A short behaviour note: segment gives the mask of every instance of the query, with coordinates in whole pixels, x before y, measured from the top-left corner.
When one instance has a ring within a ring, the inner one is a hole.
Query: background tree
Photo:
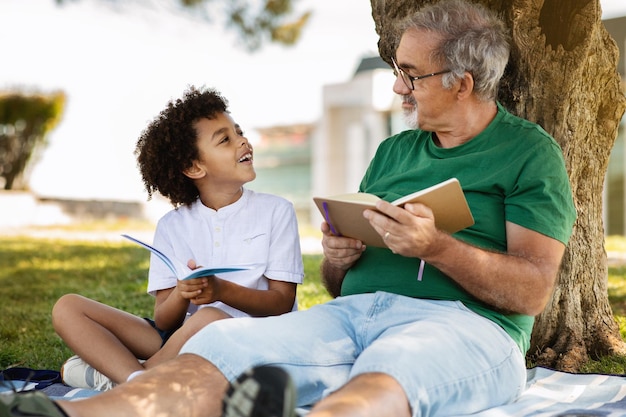
[[[537,319],[532,337],[529,358],[537,364],[568,371],[577,371],[588,359],[613,354],[625,354],[626,350],[609,305],[607,287],[608,273],[602,214],[602,190],[609,157],[626,104],[617,70],[618,48],[602,24],[599,0],[478,0],[503,17],[511,31],[513,43],[511,59],[500,90],[499,99],[512,113],[538,123],[553,135],[563,150],[571,182],[578,215],[572,238],[566,251],[556,290],[547,308]],[[379,53],[388,63],[395,50],[393,23],[430,1],[418,0],[371,0],[373,15],[379,37]]]
[[[181,12],[188,13],[195,18],[199,16],[208,22],[213,22],[214,16],[225,16],[224,24],[228,27],[233,27],[238,34],[240,42],[250,51],[254,51],[258,49],[267,41],[290,46],[295,44],[299,39],[302,31],[311,15],[310,11],[299,14],[294,14],[293,5],[298,0],[171,0],[167,2],[160,0],[136,0],[132,3],[127,0],[100,0],[119,8],[134,4],[161,9],[176,13]],[[57,4],[61,5],[79,0],[54,0]]]
[[[202,18],[211,24],[216,15],[225,17],[225,24],[239,33],[239,39],[249,51],[256,51],[267,41],[285,45],[294,45],[298,40],[312,12],[294,14],[293,5],[297,0],[170,0],[166,2],[159,0],[100,0],[123,12],[129,12],[134,5],[161,10],[170,13],[186,13],[191,18]],[[27,168],[36,155],[36,151],[45,143],[46,134],[60,121],[66,97],[61,93],[49,95],[32,95],[15,91],[10,93],[0,93],[0,187],[6,189],[26,189],[28,173]],[[77,0],[54,0],[60,7]]]
[[[40,94],[26,94],[14,92],[0,93],[0,184],[4,190],[19,189],[25,189],[27,182],[28,166],[45,144],[47,135],[60,121],[65,102],[65,97],[64,93]]]

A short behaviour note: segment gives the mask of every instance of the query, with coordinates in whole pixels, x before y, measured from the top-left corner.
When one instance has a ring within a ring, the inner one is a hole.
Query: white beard
[[[404,121],[407,126],[412,129],[416,129],[419,125],[418,120],[418,114],[417,107],[415,106],[410,110],[404,110],[403,114],[404,116]]]

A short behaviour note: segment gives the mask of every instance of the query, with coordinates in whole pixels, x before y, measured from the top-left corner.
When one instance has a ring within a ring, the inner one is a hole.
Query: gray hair
[[[481,5],[461,0],[442,0],[437,3],[425,6],[399,23],[396,33],[400,36],[409,30],[428,31],[441,40],[438,47],[433,53],[433,58],[444,65],[451,73],[443,75],[442,80],[444,88],[450,88],[456,80],[462,78],[465,72],[469,72],[474,77],[474,92],[482,100],[487,101],[495,99],[499,82],[502,77],[509,58],[510,49],[508,33],[504,24],[495,14]]]

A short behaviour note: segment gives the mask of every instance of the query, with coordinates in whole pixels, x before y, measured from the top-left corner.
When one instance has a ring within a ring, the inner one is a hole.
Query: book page
[[[162,252],[154,247],[140,240],[126,234],[122,234],[122,236],[138,244],[151,252],[164,262],[176,277],[180,280],[184,280],[224,273],[253,269],[255,265],[228,266],[216,267],[199,267],[193,270],[188,267],[177,259],[171,259]]]
[[[122,234],[121,236],[126,238],[143,247],[151,252],[164,262],[174,275],[179,279],[190,272],[192,270],[177,260],[172,261],[163,253],[159,250],[152,246],[142,241],[131,236],[126,234]]]
[[[370,203],[367,205],[372,205],[381,199],[379,197],[373,194],[358,192],[360,193],[351,193],[336,195],[331,196],[326,198],[331,199],[336,201],[357,202]]]

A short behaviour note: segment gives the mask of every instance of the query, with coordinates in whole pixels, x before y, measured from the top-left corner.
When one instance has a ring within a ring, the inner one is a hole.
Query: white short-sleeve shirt
[[[212,267],[242,265],[253,265],[253,269],[222,274],[218,278],[231,281],[243,286],[256,289],[268,289],[268,279],[302,284],[304,274],[297,222],[293,204],[285,199],[277,196],[244,189],[241,198],[234,203],[216,211],[205,206],[198,200],[189,206],[180,207],[165,214],[158,222],[154,238],[153,245],[169,257],[174,257],[186,265],[189,259],[194,259],[198,266]],[[158,290],[176,287],[176,278],[158,257],[151,255],[149,274],[148,292],[154,296]],[[220,302],[216,302],[209,305],[219,308],[235,318],[249,315]],[[197,307],[191,303],[189,312],[193,313]],[[298,309],[295,301],[294,310]]]

